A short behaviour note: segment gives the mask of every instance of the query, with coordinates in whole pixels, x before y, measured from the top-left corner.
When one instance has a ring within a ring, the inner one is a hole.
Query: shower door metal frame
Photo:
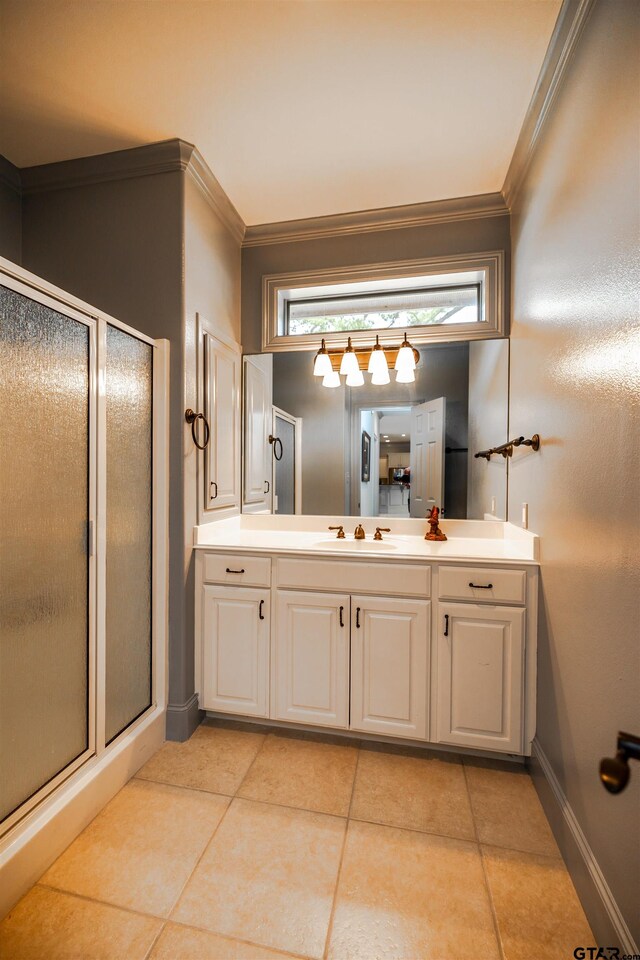
[[[8,261],[0,257],[0,284],[85,325],[89,330],[89,465],[88,488],[89,519],[92,523],[92,542],[88,555],[88,748],[30,797],[0,824],[0,868],[18,832],[34,829],[36,817],[51,815],[63,790],[68,788],[70,796],[91,768],[102,771],[111,753],[115,757],[166,711],[168,687],[167,641],[168,599],[169,342],[165,340],[155,340]],[[106,745],[105,740],[106,644],[106,397],[105,393],[106,329],[110,325],[153,347],[152,414],[152,487],[151,550],[152,572],[151,595],[151,702],[148,708]]]

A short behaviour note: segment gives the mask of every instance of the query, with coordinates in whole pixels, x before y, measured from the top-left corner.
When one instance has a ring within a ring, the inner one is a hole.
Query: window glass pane
[[[151,704],[151,551],[152,503],[152,347],[119,329],[109,326],[107,332],[106,376],[107,458],[106,601],[106,741],[110,741]]]
[[[89,475],[89,390],[90,328],[12,290],[0,286],[0,819],[5,818],[88,748],[88,562],[87,539]]]
[[[310,300],[291,300],[287,302],[287,334],[299,335],[339,331],[378,330],[460,323],[471,323],[480,321],[480,288],[478,284],[413,290],[386,291],[363,295],[321,298]]]

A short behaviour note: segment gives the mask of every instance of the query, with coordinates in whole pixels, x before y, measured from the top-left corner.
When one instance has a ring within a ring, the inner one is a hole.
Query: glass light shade
[[[372,376],[371,383],[374,385],[384,385],[390,383],[390,378],[388,368],[385,360],[385,365],[384,369],[374,372]]]
[[[335,388],[341,386],[340,376],[338,372],[332,370],[324,376],[322,382],[322,386],[330,388]]]
[[[348,374],[346,380],[346,384],[351,387],[360,386],[364,385],[364,377],[362,372],[358,367],[357,371]]]
[[[416,364],[413,348],[409,345],[402,345],[398,352],[395,363],[395,371],[411,370],[411,371],[415,370]]]
[[[386,356],[383,349],[380,345],[378,336],[376,336],[376,344],[372,350],[369,360],[368,367],[368,372],[372,374],[378,374],[382,375],[386,371],[388,375],[388,365]],[[386,381],[380,381],[383,382],[389,382],[388,378]]]
[[[359,369],[359,365],[356,354],[352,346],[350,336],[348,339],[348,345],[343,354],[340,367],[340,374],[348,376],[348,375],[357,373]]]
[[[324,377],[330,375],[332,372],[332,368],[331,361],[328,354],[319,354],[316,355],[314,366],[314,376],[320,376]]]
[[[415,382],[415,373],[413,369],[397,369],[396,376],[396,382],[401,383],[410,383]]]

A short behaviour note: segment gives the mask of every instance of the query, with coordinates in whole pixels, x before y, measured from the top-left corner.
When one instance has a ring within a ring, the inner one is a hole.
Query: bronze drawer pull
[[[470,588],[479,589],[492,589],[494,584],[490,583],[487,585],[482,585],[474,584],[473,582],[469,582],[469,586]]]
[[[239,570],[235,570],[227,567],[226,569],[226,573],[235,574],[243,574],[245,573],[245,569],[243,568]]]
[[[261,599],[259,605],[259,619],[261,620],[265,620],[265,618],[263,614],[264,599]]]
[[[343,620],[344,607],[340,605],[339,612],[339,619],[340,627],[344,627],[344,618]]]
[[[359,630],[360,626],[360,607],[357,607],[356,614],[356,626]]]
[[[444,618],[445,622],[444,636],[447,637],[449,634],[449,615],[445,614]]]

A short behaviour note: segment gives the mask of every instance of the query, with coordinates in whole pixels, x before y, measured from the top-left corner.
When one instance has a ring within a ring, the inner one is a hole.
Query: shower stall
[[[0,868],[11,854],[21,830],[47,821],[47,812],[61,809],[61,796],[81,780],[90,787],[92,771],[102,776],[102,792],[110,762],[143,744],[145,730],[159,731],[165,708],[167,488],[166,456],[168,343],[155,341],[5,261],[0,263]],[[132,752],[124,767],[132,772],[136,762]]]

